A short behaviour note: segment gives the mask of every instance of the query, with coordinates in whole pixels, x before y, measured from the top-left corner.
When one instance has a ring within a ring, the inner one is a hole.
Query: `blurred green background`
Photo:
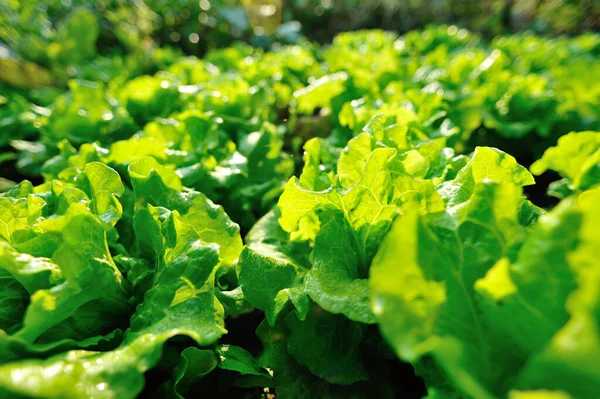
[[[594,0],[251,0],[47,0],[1,0],[0,5],[0,45],[4,45],[0,52],[5,58],[9,47],[12,55],[48,67],[68,67],[92,56],[97,46],[98,53],[143,51],[155,46],[172,46],[190,54],[200,55],[210,48],[226,46],[237,40],[244,40],[255,46],[266,47],[298,41],[303,36],[322,43],[330,41],[335,34],[342,31],[375,28],[404,32],[430,24],[453,24],[478,32],[487,37],[528,29],[545,35],[571,34],[600,30],[600,1]],[[72,39],[75,35],[86,38],[84,45]]]

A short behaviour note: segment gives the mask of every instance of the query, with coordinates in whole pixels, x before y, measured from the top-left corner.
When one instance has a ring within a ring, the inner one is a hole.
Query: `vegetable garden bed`
[[[66,87],[0,87],[0,139],[4,192],[0,196],[0,396],[47,398],[221,397],[334,398],[427,398],[596,399],[600,393],[600,264],[598,260],[600,213],[600,35],[547,39],[528,34],[499,37],[490,42],[455,26],[434,26],[402,35],[377,30],[342,33],[325,47],[304,41],[267,52],[242,44],[208,51],[204,58],[186,57],[168,49],[155,48],[143,58],[97,54],[93,37],[57,47],[56,60],[85,50],[91,55],[75,59]],[[65,33],[88,21],[87,11],[77,11],[65,26]]]

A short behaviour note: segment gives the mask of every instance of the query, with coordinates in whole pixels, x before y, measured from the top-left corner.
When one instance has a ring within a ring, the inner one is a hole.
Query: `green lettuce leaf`
[[[245,298],[251,305],[265,313],[266,319],[270,325],[274,326],[278,316],[290,301],[298,311],[300,318],[304,318],[309,310],[310,301],[303,288],[303,278],[310,264],[309,256],[311,249],[305,242],[290,242],[290,235],[281,228],[278,222],[279,212],[276,207],[258,221],[246,237],[247,245],[242,252],[237,268],[237,276]]]
[[[308,358],[313,354],[305,348],[296,346],[301,342],[314,342],[321,333],[321,331],[312,329],[320,325],[332,327],[338,322],[340,327],[349,321],[343,321],[343,317],[329,314],[323,312],[311,321],[307,327],[297,326],[301,329],[294,334],[290,329],[287,322],[280,318],[274,326],[269,326],[265,319],[259,326],[256,333],[260,339],[264,349],[258,361],[263,366],[272,371],[273,375],[273,383],[277,397],[285,399],[298,398],[314,399],[319,398],[363,398],[372,395],[382,398],[393,398],[394,395],[388,375],[388,370],[384,367],[380,368],[374,367],[368,381],[360,381],[350,385],[342,385],[329,382],[312,374],[308,369],[295,360],[288,348],[292,349],[300,359],[309,361],[318,371],[325,372],[328,376],[348,380],[349,377],[363,374],[360,368],[352,370],[344,364],[333,364],[333,359],[326,360],[331,366],[332,373],[327,369],[323,368]],[[336,330],[333,336],[331,331],[322,331],[329,338],[325,340],[335,348],[340,343],[336,338],[347,339],[347,343],[356,342],[355,338],[360,335],[361,326],[353,322],[354,326],[347,332]],[[356,352],[352,351],[346,355],[348,348],[337,348],[333,353],[342,357],[338,359],[356,360]],[[296,327],[297,322],[296,316],[289,314],[289,321],[290,325]],[[298,351],[305,351],[301,355]],[[294,335],[293,341],[289,340]]]
[[[219,363],[217,355],[214,351],[205,349],[199,349],[195,347],[188,347],[182,351],[174,370],[172,379],[166,384],[161,387],[161,395],[165,397],[171,397],[179,399],[183,399],[193,387],[196,384],[204,377],[213,371]]]
[[[178,175],[168,168],[159,164],[154,158],[145,157],[129,165],[129,172],[135,195],[139,206],[145,204],[167,208],[176,212],[173,226],[177,233],[188,237],[195,236],[205,242],[219,244],[219,256],[225,265],[232,265],[237,259],[242,248],[242,242],[239,231],[239,226],[231,221],[222,208],[214,204],[202,194],[194,191],[182,192],[182,185]]]
[[[290,330],[290,334],[287,343],[288,352],[299,363],[307,367],[313,374],[330,382],[336,384],[348,385],[360,381],[368,381],[369,375],[361,360],[361,353],[359,345],[364,338],[366,331],[366,326],[352,322],[344,317],[326,312],[315,304],[308,313],[305,320],[300,320],[296,312],[290,312],[286,317],[286,323]],[[311,348],[310,352],[307,348]]]
[[[0,368],[0,391],[6,398],[23,396],[43,398],[77,398],[93,396],[99,398],[135,398],[141,391],[144,385],[144,373],[159,361],[164,343],[171,335],[164,333],[159,335],[147,334],[139,337],[128,344],[113,351],[99,352],[79,350],[66,352],[44,360],[24,360],[3,364]]]
[[[548,194],[563,198],[574,192],[578,192],[589,189],[600,182],[600,171],[597,166],[600,159],[600,133],[590,131],[586,132],[573,132],[561,137],[558,141],[557,146],[547,149],[542,158],[538,160],[531,165],[532,174],[539,175],[550,169],[559,173],[563,180],[554,183],[550,186]]]
[[[508,181],[504,183],[482,182],[474,185],[471,196],[467,201],[449,208],[445,213],[428,215],[408,214],[398,219],[382,243],[371,270],[372,306],[383,332],[401,359],[413,362],[431,389],[445,396],[493,398],[508,395],[518,397],[523,392],[545,389],[568,393],[576,397],[592,397],[598,378],[586,373],[594,368],[572,366],[571,358],[560,354],[567,342],[585,342],[586,347],[583,362],[590,365],[597,361],[597,327],[587,313],[596,306],[595,291],[588,283],[594,280],[595,261],[590,255],[596,239],[591,227],[599,215],[591,205],[598,195],[591,192],[574,207],[571,199],[543,217],[530,229],[521,228],[519,218],[520,190]],[[577,329],[580,339],[572,338],[574,324],[584,319]],[[579,385],[582,378],[589,382]],[[579,304],[575,298],[585,298]]]
[[[108,247],[107,235],[122,212],[118,198],[124,191],[120,179],[115,171],[100,163],[89,163],[81,174],[76,187],[71,184],[56,181],[34,188],[27,182],[14,187],[0,198],[0,204],[6,225],[0,241],[3,275],[10,279],[10,286],[20,285],[22,295],[20,305],[27,308],[18,320],[14,319],[8,329],[20,326],[11,336],[3,336],[2,358],[13,358],[15,351],[40,351],[44,348],[63,347],[69,342],[75,347],[80,340],[85,347],[99,341],[100,337],[118,328],[127,309],[128,285],[114,263]]]
[[[254,357],[247,351],[241,347],[230,345],[221,345],[215,350],[220,360],[218,367],[225,370],[235,371],[240,373],[243,375],[252,375],[270,378],[270,376],[267,371],[261,368]]]

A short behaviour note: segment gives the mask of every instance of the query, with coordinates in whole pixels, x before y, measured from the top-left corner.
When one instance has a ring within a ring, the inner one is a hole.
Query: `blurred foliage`
[[[428,24],[450,23],[458,25],[480,33],[487,37],[514,32],[520,30],[531,29],[540,34],[573,34],[600,29],[600,2],[592,0],[412,0],[408,1],[396,0],[288,0],[284,11],[285,17],[297,19],[302,25],[303,31],[311,38],[322,42],[331,40],[334,33],[351,30],[374,28],[404,32],[422,27]]]
[[[139,63],[141,70],[152,68],[153,48],[171,45],[188,54],[201,55],[212,48],[222,48],[239,39],[264,48],[297,42],[302,35],[311,40],[328,43],[336,33],[343,31],[374,28],[404,32],[435,23],[455,24],[489,37],[530,28],[537,33],[571,34],[600,29],[600,2],[592,0],[412,0],[408,1],[386,0],[102,0],[2,0],[0,4],[0,45],[3,41],[20,58],[40,64],[73,77],[77,72],[67,68],[93,58],[97,48],[101,54],[136,53],[129,62]],[[110,68],[110,62],[104,59],[98,61]]]

